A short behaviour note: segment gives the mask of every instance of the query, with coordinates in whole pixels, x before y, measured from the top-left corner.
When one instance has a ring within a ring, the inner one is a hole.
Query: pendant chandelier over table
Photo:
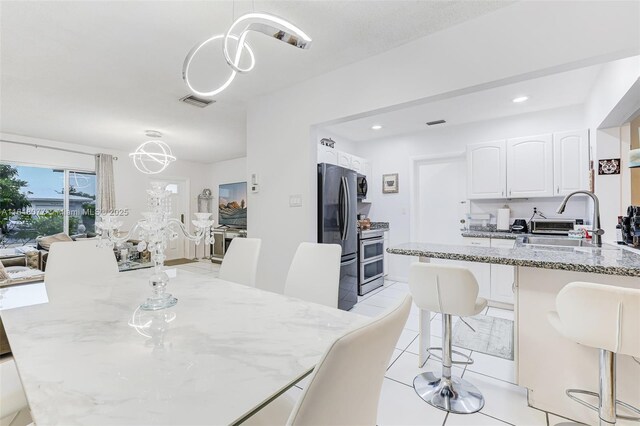
[[[250,31],[264,34],[301,49],[308,49],[311,45],[312,39],[299,28],[285,19],[266,13],[253,12],[243,15],[236,19],[225,33],[215,35],[194,46],[186,56],[183,66],[183,78],[190,91],[195,95],[203,97],[212,97],[224,91],[233,81],[238,73],[248,73],[255,67],[255,56],[253,50],[245,40]],[[221,40],[223,54],[227,64],[231,68],[229,76],[223,83],[212,89],[195,88],[189,76],[192,62],[194,58],[205,45]],[[249,65],[244,68],[240,66],[244,54],[249,54]],[[236,47],[233,58],[229,49],[231,43],[235,43]]]

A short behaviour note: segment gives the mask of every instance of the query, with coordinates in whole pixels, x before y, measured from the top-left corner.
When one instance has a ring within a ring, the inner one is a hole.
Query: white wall
[[[621,101],[640,77],[640,55],[612,62],[605,65],[598,76],[586,104],[586,120],[591,133],[593,156],[596,169],[599,159],[621,158],[623,154],[628,156],[628,147],[629,141],[623,138],[623,128],[617,127],[602,129],[602,124]],[[596,173],[595,180],[595,191],[600,200],[600,210],[603,227],[605,231],[604,241],[615,241],[615,226],[618,216],[625,214],[630,197],[629,175],[627,170],[620,175],[600,176]],[[628,159],[624,158],[622,164],[626,164]]]
[[[373,177],[369,183],[371,204],[369,216],[373,221],[390,221],[390,244],[395,245],[414,240],[410,214],[411,202],[410,183],[411,163],[417,157],[442,155],[465,151],[467,144],[501,139],[585,128],[584,108],[580,105],[454,126],[433,127],[421,132],[403,136],[358,143],[363,156],[371,161]],[[534,205],[551,218],[555,216],[554,211],[560,203],[561,199],[513,200],[508,201],[513,218],[530,218]],[[409,258],[401,256],[391,256],[389,268],[390,278],[399,280],[407,278]],[[382,194],[382,174],[398,173],[400,192],[396,194]],[[471,212],[489,212],[495,215],[496,209],[503,206],[505,201],[483,201],[471,202]],[[574,200],[569,203],[565,217],[586,217],[585,201]],[[447,191],[449,186],[447,182],[437,182],[443,191]],[[462,187],[466,187],[466,175],[460,175]]]
[[[128,153],[104,148],[85,146],[8,134],[0,134],[0,138],[13,141],[24,142],[91,153],[107,153],[118,157],[118,161],[114,161],[114,168],[116,192],[116,209],[129,209],[130,214],[123,218],[124,225],[122,229],[129,229],[141,216],[141,212],[146,211],[146,191],[154,177],[188,179],[189,185],[190,214],[197,212],[197,196],[203,188],[209,185],[209,166],[205,164],[178,160],[170,165],[164,172],[154,176],[144,175],[136,169],[129,158]],[[75,168],[85,170],[95,170],[95,162],[94,157],[90,156],[0,142],[0,161],[13,162],[25,165],[44,166],[66,168]],[[189,244],[190,250],[189,256],[193,256],[193,244]]]
[[[637,17],[640,5],[634,2],[518,2],[509,7],[414,41],[384,53],[303,82],[289,88],[254,99],[248,104],[247,125],[247,173],[260,173],[262,185],[260,194],[249,194],[249,203],[253,206],[247,214],[252,235],[263,238],[263,256],[259,266],[259,286],[276,291],[282,291],[287,269],[299,242],[316,240],[316,191],[315,172],[317,136],[312,126],[369,111],[457,91],[468,92],[497,85],[637,54],[640,48],[637,32]],[[290,194],[301,194],[303,207],[289,207],[288,200]]]

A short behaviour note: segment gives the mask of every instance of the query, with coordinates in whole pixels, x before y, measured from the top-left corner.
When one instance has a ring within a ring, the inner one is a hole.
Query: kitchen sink
[[[547,246],[570,247],[587,247],[592,248],[597,247],[590,242],[580,239],[575,239],[556,237],[549,237],[527,236],[522,237],[522,243],[526,245],[535,246]]]

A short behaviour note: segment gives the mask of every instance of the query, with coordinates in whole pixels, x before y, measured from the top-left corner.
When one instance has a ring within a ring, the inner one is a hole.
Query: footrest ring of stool
[[[461,352],[455,350],[451,350],[452,354],[456,354],[466,359],[468,361],[456,361],[452,360],[452,364],[457,365],[470,365],[474,364],[474,360],[469,356]],[[442,352],[442,348],[438,347],[427,347],[427,353],[431,356],[440,361],[442,361],[442,357],[435,354],[433,351],[437,351]]]
[[[595,411],[599,411],[599,407],[589,403],[573,394],[579,394],[586,395],[598,398],[601,396],[598,393],[590,391],[579,389],[566,389],[566,395],[573,400],[585,406],[590,409]],[[640,409],[636,408],[625,402],[616,399],[616,404],[621,406],[632,412],[636,413],[640,415]],[[616,418],[633,421],[640,421],[640,417],[634,417],[622,415],[616,415]]]

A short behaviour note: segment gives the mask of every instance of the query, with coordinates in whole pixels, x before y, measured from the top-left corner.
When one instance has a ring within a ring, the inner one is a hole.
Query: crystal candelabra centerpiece
[[[143,310],[159,310],[174,306],[177,302],[177,298],[166,292],[166,287],[169,281],[169,277],[164,269],[165,251],[170,241],[178,238],[180,232],[188,239],[195,242],[196,247],[203,239],[207,245],[213,242],[211,213],[195,213],[196,219],[191,221],[195,228],[195,232],[191,234],[180,220],[170,217],[171,209],[171,192],[166,190],[160,182],[151,182],[151,189],[147,189],[147,202],[149,211],[142,213],[143,219],[137,222],[131,230],[122,236],[119,229],[122,225],[122,221],[110,214],[101,215],[96,227],[100,240],[99,245],[113,247],[117,244],[121,244],[134,237],[140,240],[136,250],[140,251],[149,250],[155,268],[149,279],[149,283],[152,288],[152,295],[139,307]]]

